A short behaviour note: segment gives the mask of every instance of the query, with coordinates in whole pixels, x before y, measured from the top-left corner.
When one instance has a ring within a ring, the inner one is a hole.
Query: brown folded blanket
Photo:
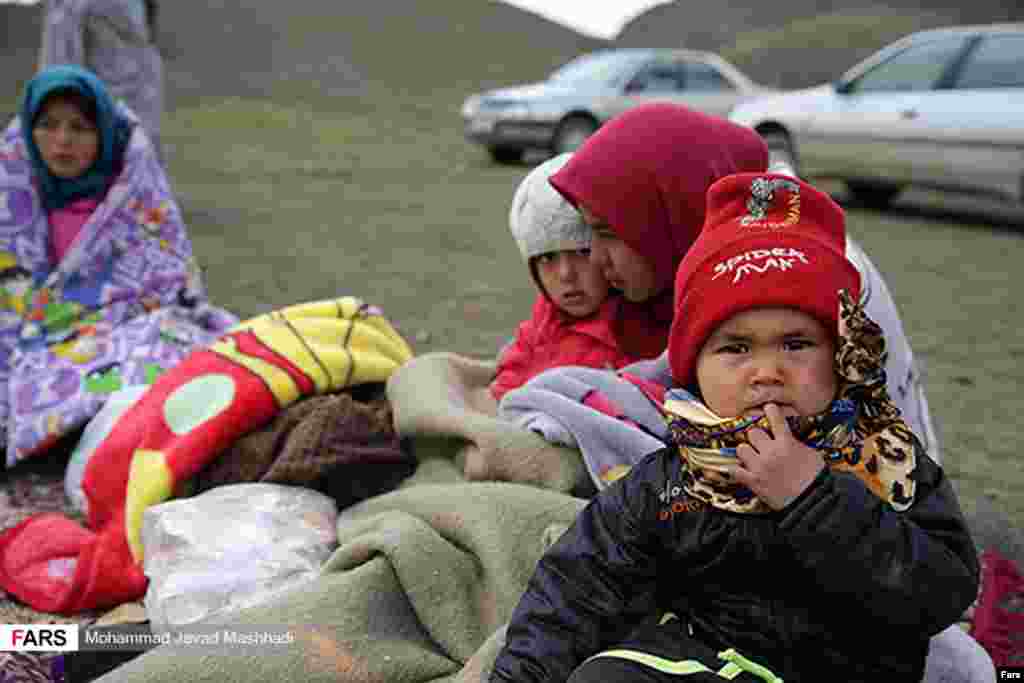
[[[240,438],[195,477],[189,490],[196,494],[220,485],[248,482],[266,482],[309,487],[333,496],[341,509],[364,499],[393,489],[415,470],[415,459],[403,451],[393,427],[391,408],[383,393],[382,384],[372,387],[362,387],[333,394],[310,396],[287,407],[266,425]]]

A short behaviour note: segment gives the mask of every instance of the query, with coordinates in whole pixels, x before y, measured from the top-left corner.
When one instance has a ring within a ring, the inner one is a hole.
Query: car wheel
[[[598,128],[597,122],[590,117],[579,115],[573,115],[563,120],[558,126],[552,142],[552,151],[555,155],[574,151],[580,147],[586,139],[590,137]]]
[[[846,186],[855,199],[860,203],[871,208],[885,209],[902,190],[903,186],[875,182],[857,181],[846,181]]]
[[[780,130],[776,130],[760,133],[768,148],[769,154],[769,165],[777,168],[781,166],[787,167],[795,175],[799,177],[799,165],[795,150],[788,134]]]
[[[510,164],[522,161],[524,154],[524,150],[520,148],[499,146],[487,148],[494,162],[505,164]]]

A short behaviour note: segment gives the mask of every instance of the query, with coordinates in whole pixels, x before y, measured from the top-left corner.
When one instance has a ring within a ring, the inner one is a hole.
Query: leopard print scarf
[[[824,413],[813,416],[795,416],[786,418],[794,436],[813,448],[820,450],[827,465],[834,470],[852,472],[877,496],[899,511],[907,510],[913,503],[916,489],[914,479],[916,439],[887,394],[884,368],[886,357],[885,344],[881,328],[866,315],[861,305],[842,290],[839,297],[839,335],[835,359],[840,381],[837,397]],[[673,389],[667,393],[663,408],[669,428],[669,437],[686,465],[683,487],[691,496],[720,509],[743,513],[767,513],[771,509],[746,487],[730,480],[725,467],[736,462],[736,446],[746,442],[749,429],[757,427],[770,431],[767,417],[720,418],[686,390]]]

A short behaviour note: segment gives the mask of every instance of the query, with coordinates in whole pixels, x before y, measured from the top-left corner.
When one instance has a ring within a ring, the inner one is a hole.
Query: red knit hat
[[[845,223],[843,210],[826,194],[801,181],[785,175],[748,173],[725,177],[709,187],[705,222],[700,235],[679,266],[675,284],[675,311],[669,339],[669,361],[674,381],[685,388],[695,383],[696,359],[704,343],[719,325],[741,311],[763,307],[792,307],[812,315],[836,335],[838,331],[838,290],[845,289],[856,298],[860,293],[860,274],[845,256]]]

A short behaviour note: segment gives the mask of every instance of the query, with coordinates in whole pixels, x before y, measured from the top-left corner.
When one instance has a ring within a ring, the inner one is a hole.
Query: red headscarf
[[[619,336],[624,348],[649,358],[665,350],[672,316],[672,283],[681,260],[700,232],[705,216],[705,191],[720,178],[740,172],[764,172],[768,165],[768,152],[765,143],[754,130],[676,104],[658,103],[635,107],[612,119],[579,148],[567,164],[550,178],[550,182],[573,206],[582,206],[607,223],[616,234],[653,266],[663,292],[646,302],[624,307]]]

